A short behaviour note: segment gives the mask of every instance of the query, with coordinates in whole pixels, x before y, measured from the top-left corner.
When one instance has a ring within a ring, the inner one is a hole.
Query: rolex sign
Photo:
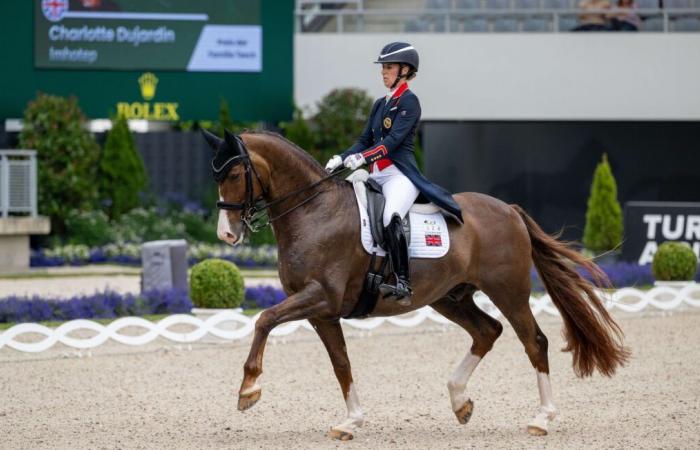
[[[623,243],[623,259],[643,265],[650,264],[659,245],[666,241],[680,241],[687,242],[700,259],[700,203],[650,202],[627,202],[625,206],[625,237]]]

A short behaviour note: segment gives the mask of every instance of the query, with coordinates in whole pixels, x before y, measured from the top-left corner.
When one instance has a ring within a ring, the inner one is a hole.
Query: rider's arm
[[[371,122],[378,105],[384,99],[382,98],[375,102],[371,109],[369,117],[367,121],[364,129],[362,133],[357,140],[351,147],[341,154],[343,160],[349,155],[357,153],[370,147],[373,143],[373,131],[371,127]]]
[[[367,163],[371,163],[390,155],[396,149],[401,146],[409,133],[416,124],[420,118],[421,110],[418,98],[414,96],[411,96],[406,98],[402,98],[399,104],[399,110],[392,125],[390,133],[378,144],[362,152]]]

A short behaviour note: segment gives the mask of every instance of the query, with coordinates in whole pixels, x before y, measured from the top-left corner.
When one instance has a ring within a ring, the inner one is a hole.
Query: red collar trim
[[[399,98],[407,89],[408,91],[408,83],[403,83],[395,92],[392,97],[393,98]]]

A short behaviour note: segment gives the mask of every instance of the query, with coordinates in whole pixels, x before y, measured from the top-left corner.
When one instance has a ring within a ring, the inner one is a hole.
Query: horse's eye
[[[240,174],[236,173],[234,174],[230,174],[227,178],[231,181],[235,181],[239,179],[240,178]]]

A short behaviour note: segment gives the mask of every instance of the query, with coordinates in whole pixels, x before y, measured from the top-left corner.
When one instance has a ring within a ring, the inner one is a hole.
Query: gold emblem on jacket
[[[391,118],[387,117],[386,117],[383,122],[384,129],[385,128],[391,128],[392,124]]]

